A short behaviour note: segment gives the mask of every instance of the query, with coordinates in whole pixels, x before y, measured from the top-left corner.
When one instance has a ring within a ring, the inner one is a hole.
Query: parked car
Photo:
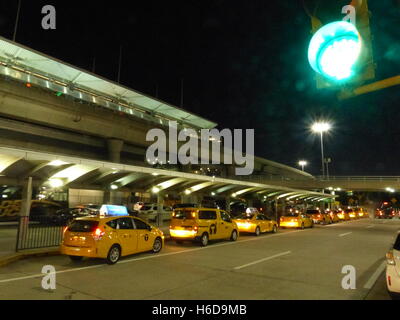
[[[318,224],[328,224],[332,223],[331,217],[325,212],[320,211],[322,210],[316,209],[309,209],[304,213],[312,219],[313,223]]]
[[[236,223],[226,211],[214,208],[180,208],[173,211],[170,229],[170,237],[178,243],[182,243],[184,241],[190,241],[199,242],[203,246],[207,246],[210,240],[230,239],[232,241],[236,241],[239,236],[239,230]]]
[[[308,227],[311,228],[315,225],[313,221],[310,217],[309,215],[301,213],[302,212],[288,212],[283,215],[280,219],[280,228],[298,228],[303,229]]]
[[[251,213],[245,213],[240,216],[233,219],[233,220],[237,225],[240,233],[252,233],[258,236],[262,233],[269,232],[276,233],[278,229],[278,225],[276,221],[269,218],[262,214],[258,212]]]
[[[369,216],[367,211],[366,211],[361,207],[358,207],[354,208],[355,213],[357,214],[358,218],[368,218]]]
[[[138,218],[134,218],[129,216],[105,217],[98,217],[75,218],[72,223],[64,229],[63,241],[61,247],[61,253],[68,256],[74,261],[79,261],[84,257],[106,259],[108,264],[115,264],[121,257],[141,252],[151,251],[155,253],[160,252],[164,244],[164,236],[162,231]]]
[[[340,221],[340,220],[336,211],[337,210],[332,210],[328,209],[324,212],[330,217],[330,223],[336,223]]]
[[[158,216],[158,205],[156,204],[144,204],[140,209],[137,215],[138,217],[150,222],[155,222]],[[162,210],[161,211],[161,220],[163,221],[172,219],[171,218],[172,212],[172,208],[168,206],[163,206]]]
[[[338,217],[340,221],[349,221],[350,219],[349,213],[345,210],[339,209],[335,209],[337,210],[333,210],[336,212]]]
[[[347,215],[348,213],[350,220],[353,220],[358,219],[358,215],[356,213],[353,208],[348,208],[344,210]]]
[[[382,219],[393,219],[396,215],[396,211],[394,207],[388,202],[383,202],[381,206],[380,207],[376,209],[375,216],[375,218]]]
[[[392,298],[400,298],[400,232],[396,237],[396,238],[390,250],[386,255],[386,263],[387,261],[386,270],[386,279],[387,289]]]
[[[81,217],[93,216],[93,211],[88,208],[76,207],[74,208],[69,208],[58,210],[50,219],[52,223],[53,224],[62,226],[66,226],[67,225],[75,219]]]

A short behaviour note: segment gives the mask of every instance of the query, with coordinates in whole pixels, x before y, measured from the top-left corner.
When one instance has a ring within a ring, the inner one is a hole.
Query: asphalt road
[[[237,242],[216,242],[203,249],[192,243],[180,245],[168,241],[162,252],[158,254],[145,253],[124,258],[114,266],[105,265],[102,260],[84,260],[78,263],[73,263],[65,256],[26,259],[0,269],[0,299],[146,299],[150,300],[169,299],[195,300],[202,299],[230,299],[234,300],[261,299],[326,299],[331,300],[390,299],[386,291],[384,273],[385,254],[400,226],[400,220],[378,220],[366,219],[303,230],[281,230],[276,234],[267,234],[257,237],[243,234]],[[41,288],[42,275],[41,270],[44,265],[53,265],[57,271],[56,277],[57,285],[56,290],[47,291]],[[342,289],[342,279],[347,275],[342,273],[342,268],[349,265],[356,268],[356,289]]]

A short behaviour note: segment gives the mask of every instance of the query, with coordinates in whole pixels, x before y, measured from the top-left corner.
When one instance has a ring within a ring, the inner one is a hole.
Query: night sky
[[[300,0],[274,1],[199,0],[141,1],[32,1],[22,0],[22,4],[17,42],[87,70],[91,70],[96,56],[95,73],[116,81],[120,47],[123,46],[121,84],[179,106],[181,82],[184,78],[184,108],[218,123],[220,128],[254,128],[256,132],[256,155],[292,166],[302,159],[309,160],[308,172],[319,175],[320,161],[319,140],[308,131],[313,119],[328,119],[334,123],[334,129],[325,142],[326,155],[332,158],[330,175],[400,175],[400,86],[395,87],[339,103],[331,90],[316,90],[313,72],[308,65],[307,54],[311,25]],[[400,74],[400,0],[373,0],[368,3],[372,13],[371,28],[374,38],[374,59],[377,65],[377,80]],[[0,0],[0,35],[12,40],[18,1]],[[41,8],[47,4],[53,4],[57,10],[57,30],[43,30]]]

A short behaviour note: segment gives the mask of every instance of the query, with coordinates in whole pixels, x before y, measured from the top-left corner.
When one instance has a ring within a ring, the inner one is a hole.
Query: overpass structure
[[[173,193],[180,196],[182,201],[193,201],[206,195],[225,198],[229,205],[229,199],[240,198],[268,200],[303,199],[307,201],[324,201],[335,197],[299,186],[295,188],[279,183],[262,183],[250,180],[246,181],[232,175],[235,165],[189,165],[151,164],[146,161],[145,152],[150,143],[146,141],[146,133],[153,128],[166,129],[170,121],[176,121],[179,128],[196,130],[216,128],[217,124],[167,103],[128,88],[0,37],[0,193],[4,200],[12,196],[12,191],[25,186],[28,177],[33,178],[33,186],[39,188],[42,196],[61,194],[61,189],[90,190],[101,191],[103,195],[100,201],[111,202],[116,193],[145,193],[157,198],[157,203],[163,203],[165,195]],[[310,174],[266,159],[255,158],[255,173],[275,178],[314,180]]]
[[[260,183],[271,183],[277,185],[282,185],[293,188],[302,188],[318,190],[343,191],[353,191],[376,192],[395,192],[400,190],[400,176],[330,176],[329,178],[316,176],[311,179],[282,177],[278,178],[259,175],[254,177],[254,175],[250,177],[243,177],[242,180],[249,180]]]

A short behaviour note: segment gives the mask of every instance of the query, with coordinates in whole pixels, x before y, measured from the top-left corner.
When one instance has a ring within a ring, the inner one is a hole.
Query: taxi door
[[[220,228],[219,228],[221,233],[219,236],[220,239],[230,238],[233,230],[233,227],[232,220],[229,214],[224,211],[220,211],[220,218],[219,220]]]
[[[125,218],[119,218],[118,220],[117,231],[118,238],[121,246],[122,254],[123,256],[135,253],[136,252],[137,244],[137,232],[134,228],[133,222],[131,218],[127,217]]]
[[[263,232],[269,232],[273,230],[273,224],[272,220],[268,218],[264,215],[261,216],[263,220],[262,224],[263,223],[264,228]]]
[[[150,251],[152,248],[155,238],[151,231],[151,226],[142,221],[134,218],[134,222],[137,234],[137,252],[143,252]]]
[[[260,214],[259,213],[256,217],[256,221],[260,228],[261,233],[263,233],[269,231],[269,224],[266,218],[264,218],[264,216]]]
[[[203,227],[207,228],[207,231],[209,235],[209,239],[211,240],[218,239],[222,238],[221,234],[223,225],[221,224],[221,220],[217,211],[218,210],[209,209],[205,209],[203,210],[199,210],[198,214],[199,218],[199,227]]]

